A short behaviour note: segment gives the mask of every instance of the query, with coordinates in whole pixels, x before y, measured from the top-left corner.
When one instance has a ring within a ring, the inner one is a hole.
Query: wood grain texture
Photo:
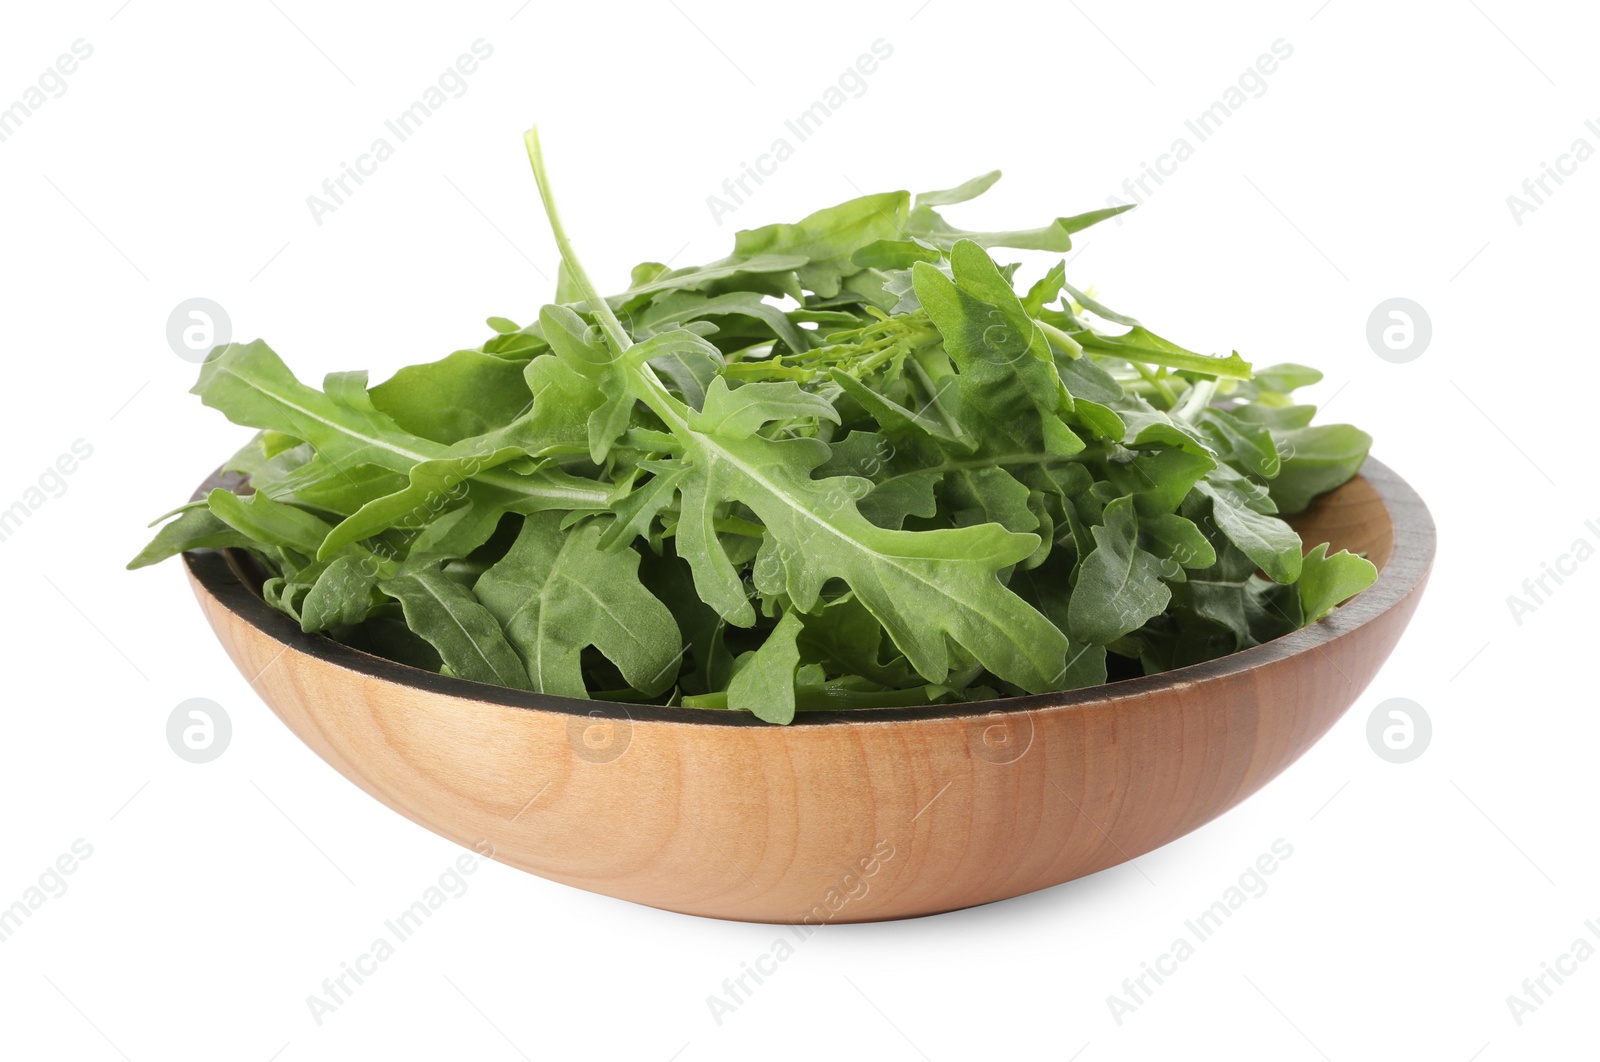
[[[197,597],[221,643],[267,704],[322,758],[379,800],[427,828],[468,847],[489,843],[498,861],[580,888],[684,913],[754,921],[819,924],[911,917],[982,904],[1052,886],[1133,859],[1197,828],[1257,791],[1309,748],[1353,702],[1387,658],[1415,609],[1434,555],[1434,526],[1419,498],[1390,470],[1371,460],[1363,474],[1294,520],[1307,542],[1366,551],[1382,569],[1378,583],[1319,625],[1221,660],[1089,690],[968,705],[804,715],[793,726],[769,726],[744,715],[553,698],[429,675],[299,631],[294,622],[264,605],[226,553],[198,552],[184,557]]]

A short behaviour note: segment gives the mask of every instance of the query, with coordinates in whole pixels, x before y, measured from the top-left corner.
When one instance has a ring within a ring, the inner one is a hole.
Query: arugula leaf
[[[1221,409],[1207,408],[1200,413],[1196,422],[1210,437],[1214,448],[1233,466],[1250,475],[1271,479],[1279,474],[1281,465],[1280,456],[1273,434],[1266,426],[1252,423]]]
[[[308,558],[316,556],[331,526],[316,516],[294,506],[279,503],[260,493],[244,497],[223,488],[215,488],[208,494],[207,503],[211,513],[221,521],[253,541],[293,551]]]
[[[546,693],[747,712],[783,724],[800,711],[952,702],[1074,688],[1205,660],[1278,637],[1320,617],[1373,582],[1377,570],[1363,558],[1304,547],[1284,519],[1358,473],[1372,439],[1349,425],[1318,425],[1291,393],[1321,379],[1316,370],[1287,362],[1256,370],[1236,353],[1216,358],[1184,348],[1070,283],[1061,258],[1030,284],[989,249],[1066,251],[1075,233],[1125,208],[1061,217],[1036,229],[969,232],[939,213],[989,191],[997,170],[942,191],[868,194],[788,223],[740,231],[727,258],[677,269],[644,261],[621,293],[603,297],[579,262],[554,204],[535,131],[524,140],[561,259],[553,302],[488,321],[489,338],[369,386],[366,372],[338,372],[309,387],[262,341],[222,345],[203,364],[194,393],[256,436],[223,465],[252,493],[218,490],[169,514],[131,568],[194,548],[247,549],[267,570],[263,598],[313,631],[441,673]]]
[[[801,656],[796,641],[803,629],[798,614],[790,612],[784,615],[757,650],[747,656],[734,674],[727,691],[727,708],[748,711],[767,722],[783,724],[793,721],[796,706],[795,679]]]
[[[1071,236],[1075,233],[1131,209],[1131,205],[1101,209],[1069,217],[1058,217],[1048,224],[1035,229],[981,232],[960,229],[950,225],[933,207],[966,201],[985,191],[999,179],[999,171],[994,171],[948,191],[920,194],[905,227],[906,233],[948,250],[961,240],[970,240],[981,246],[1059,252],[1072,250]]]
[[[333,475],[344,476],[350,468],[369,464],[407,475],[416,463],[450,456],[446,445],[409,434],[373,404],[361,379],[330,375],[327,390],[322,393],[299,382],[270,348],[258,340],[248,344],[229,344],[213,351],[204,364],[193,392],[236,423],[283,432],[310,444]],[[551,485],[493,468],[475,478],[511,493],[520,503],[537,505],[541,501],[569,504],[585,495],[599,506],[605,504],[606,490]]]
[[[559,513],[548,512],[529,515],[509,552],[478,579],[473,592],[503,628],[524,663],[531,688],[540,692],[580,698],[588,696],[581,665],[581,651],[591,644],[618,668],[630,686],[651,697],[672,686],[682,645],[679,629],[669,610],[638,580],[639,556],[630,549],[610,553],[599,545],[603,527],[594,520],[563,531]]]
[[[373,406],[410,434],[448,444],[481,435],[515,418],[533,398],[522,383],[522,370],[518,362],[472,350],[459,350],[436,362],[402,368],[387,381],[369,390]]]
[[[1281,583],[1293,583],[1299,576],[1302,562],[1301,543],[1297,534],[1283,521],[1254,509],[1240,488],[1231,483],[1204,480],[1196,484],[1196,489],[1212,501],[1212,513],[1223,533],[1270,577]]]
[[[1252,368],[1235,351],[1225,358],[1206,356],[1185,349],[1151,332],[1142,325],[1136,325],[1123,335],[1111,336],[1088,330],[1071,333],[1071,337],[1082,347],[1133,362],[1163,366],[1168,368],[1194,371],[1214,376],[1248,380]]]
[[[1372,442],[1371,435],[1349,425],[1324,425],[1300,427],[1275,433],[1285,453],[1279,474],[1268,487],[1274,501],[1283,513],[1302,512],[1315,497],[1344,483],[1354,476],[1365,461]]]
[[[247,534],[237,531],[221,520],[207,507],[185,509],[176,518],[162,527],[154,538],[127,566],[130,570],[145,567],[190,550],[211,549],[248,548],[255,541]]]
[[[735,291],[709,297],[698,292],[673,292],[654,299],[630,320],[630,330],[637,339],[644,340],[655,334],[715,318],[720,322],[724,317],[737,317],[760,323],[773,338],[781,341],[789,350],[799,352],[809,349],[809,342],[803,332],[781,308],[767,301],[756,291]],[[712,374],[721,367],[722,359],[717,357],[712,363]],[[727,330],[725,324],[718,333]]]
[[[532,688],[526,669],[495,618],[466,587],[444,575],[436,565],[418,565],[407,568],[378,584],[380,591],[400,602],[409,629],[426,640],[438,653],[444,664],[454,675],[471,680],[522,689]]]
[[[981,445],[993,448],[1041,450],[1064,455],[1084,449],[1084,444],[1056,414],[1060,403],[1060,382],[1053,363],[1036,355],[1035,331],[1022,332],[1005,310],[971,294],[971,287],[988,288],[991,277],[969,274],[955,282],[924,262],[914,269],[917,294],[942,335],[946,350],[958,366],[962,410],[982,424]],[[974,250],[994,270],[993,263],[972,243],[965,244]]]
[[[903,235],[910,200],[906,192],[895,192],[865,196],[816,212],[793,224],[775,224],[736,233],[733,257],[749,260],[768,255],[792,255],[806,260],[797,270],[801,283],[821,297],[828,298],[839,294],[841,278],[859,270],[852,260],[853,252],[865,243]],[[547,214],[551,201],[546,197]]]
[[[1182,568],[1202,570],[1213,567],[1217,561],[1216,551],[1200,529],[1193,521],[1175,513],[1160,513],[1140,518],[1141,544],[1148,548],[1151,553]],[[1183,579],[1180,573],[1176,578]]]
[[[914,200],[914,208],[942,206],[956,204],[972,200],[987,191],[1001,178],[1002,174],[1000,170],[994,170],[973,178],[951,189],[926,192],[917,194]]]
[[[1303,622],[1307,624],[1316,622],[1328,616],[1338,605],[1376,582],[1377,568],[1367,559],[1342,550],[1329,556],[1329,543],[1321,543],[1306,554],[1300,579],[1297,584]]]
[[[913,532],[881,529],[862,516],[854,503],[867,482],[851,476],[814,481],[809,474],[826,456],[826,449],[809,438],[774,441],[757,436],[737,437],[684,429],[683,440],[691,466],[683,485],[678,547],[693,567],[701,596],[733,623],[746,627],[755,617],[733,566],[713,536],[714,508],[735,496],[756,514],[779,551],[787,597],[803,612],[814,607],[828,578],[840,578],[855,591],[921,676],[933,680],[949,671],[946,635],[1001,677],[1033,692],[1050,688],[1059,678],[1066,647],[1057,630],[1001,584],[996,573],[1030,555],[1039,543],[1036,535],[1012,533],[994,524]]]
[[[1122,496],[1104,508],[1104,523],[1091,529],[1097,547],[1081,562],[1068,613],[1069,627],[1074,638],[1084,643],[1106,645],[1143,625],[1146,621],[1162,612],[1170,599],[1170,591],[1160,577],[1162,569],[1159,560],[1138,545],[1139,522],[1131,498]]]
[[[721,435],[731,439],[749,438],[765,424],[810,417],[838,422],[838,416],[829,402],[821,396],[803,391],[793,381],[748,383],[732,391],[720,376],[711,385],[703,409],[688,412],[688,423],[694,431]]]
[[[366,619],[381,601],[377,588],[382,567],[354,554],[345,554],[332,560],[322,570],[300,604],[302,629],[309,633],[356,625]]]

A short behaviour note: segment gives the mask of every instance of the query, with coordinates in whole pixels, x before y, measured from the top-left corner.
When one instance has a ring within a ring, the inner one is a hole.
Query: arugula
[[[971,700],[1084,686],[1233,653],[1321,619],[1376,578],[1370,561],[1320,545],[1308,552],[1284,520],[1358,472],[1372,439],[1349,425],[1317,425],[1291,394],[1321,375],[1292,363],[1257,370],[1233,352],[1216,357],[1183,348],[1068,283],[1060,260],[1024,289],[996,249],[1066,253],[1075,233],[1120,211],[1100,210],[1002,232],[959,229],[939,212],[988,191],[998,171],[944,191],[866,195],[801,219],[737,233],[728,258],[676,270],[643,262],[620,295],[602,296],[580,263],[557,210],[536,132],[524,137],[541,200],[562,257],[555,297],[526,324],[491,316],[488,339],[370,386],[364,372],[331,373],[320,389],[301,382],[263,341],[222,345],[207,358],[193,393],[257,436],[224,467],[249,479],[241,494],[222,489],[171,514],[130,568],[203,547],[248,550],[267,571],[263,595],[310,630],[460,678],[565,696],[675,703],[789,723],[799,711]]]

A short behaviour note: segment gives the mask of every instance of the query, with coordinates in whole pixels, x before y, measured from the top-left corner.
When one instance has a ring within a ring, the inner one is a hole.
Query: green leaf
[[[969,201],[984,193],[1000,179],[1003,174],[998,170],[991,170],[950,189],[918,193],[914,201],[914,207],[929,207],[951,205]]]
[[[1268,405],[1261,402],[1249,402],[1235,407],[1232,411],[1237,418],[1255,424],[1261,424],[1276,432],[1288,429],[1301,428],[1309,425],[1316,413],[1316,407],[1308,405]]]
[[[1215,564],[1218,559],[1215,550],[1198,526],[1192,521],[1172,512],[1140,517],[1141,544],[1154,555],[1188,569],[1206,569]]]
[[[531,688],[541,692],[579,698],[588,696],[581,665],[581,650],[592,645],[617,667],[629,685],[651,696],[672,686],[682,645],[679,629],[669,610],[639,580],[639,556],[631,550],[610,552],[601,547],[602,522],[589,521],[563,532],[559,513],[540,513],[529,516],[510,551],[479,578],[474,591],[487,610],[500,622],[524,663]]]
[[[1028,557],[1039,544],[1036,535],[1011,533],[994,524],[913,532],[879,529],[860,514],[855,501],[869,484],[852,476],[813,481],[808,472],[826,457],[826,449],[812,439],[774,441],[755,436],[739,439],[703,435],[684,438],[694,467],[684,486],[678,546],[693,568],[702,597],[735,624],[748,625],[753,618],[734,569],[709,532],[716,505],[734,497],[754,511],[780,551],[787,593],[798,609],[810,611],[828,578],[840,578],[857,593],[923,677],[935,682],[949,671],[947,636],[1007,681],[1036,692],[1053,688],[1060,675],[1066,646],[1058,631],[999,582],[997,572]]]
[[[943,259],[943,253],[936,247],[917,239],[896,240],[878,239],[852,253],[851,264],[864,268],[887,270],[907,269],[919,262],[937,263]]]
[[[1316,384],[1324,378],[1324,374],[1316,369],[1293,363],[1280,363],[1255,371],[1250,392],[1255,394],[1270,393],[1286,395],[1297,389]]]
[[[758,649],[747,657],[734,675],[727,692],[728,709],[747,711],[768,722],[783,724],[791,722],[795,714],[795,680],[800,654],[796,641],[803,628],[798,615],[791,612],[784,615]]]
[[[1327,552],[1329,543],[1321,543],[1305,555],[1302,571],[1297,586],[1303,620],[1307,624],[1317,622],[1331,613],[1338,605],[1371,586],[1376,580],[1378,573],[1376,566],[1369,560],[1342,550],[1330,556]]]
[[[1089,331],[1072,333],[1073,338],[1086,349],[1120,358],[1129,362],[1162,366],[1170,369],[1185,370],[1214,377],[1247,380],[1251,374],[1251,366],[1234,351],[1226,358],[1202,355],[1185,349],[1151,332],[1141,325],[1115,336]]]
[[[410,434],[447,444],[483,434],[515,418],[530,403],[532,396],[523,382],[522,366],[514,361],[471,350],[458,351],[437,362],[405,367],[384,383],[369,389],[373,406]]]
[[[1195,486],[1202,494],[1211,499],[1213,515],[1220,530],[1272,579],[1280,583],[1292,583],[1299,577],[1302,566],[1302,542],[1292,528],[1276,516],[1261,513],[1252,508],[1246,496],[1233,484],[1202,481]]]
[[[822,396],[803,391],[795,382],[753,382],[731,390],[720,376],[709,388],[703,410],[690,413],[688,420],[691,428],[697,432],[715,433],[730,439],[747,438],[769,422],[811,418],[819,418],[837,423],[839,419],[831,404]]]
[[[1196,421],[1209,435],[1214,446],[1224,459],[1246,474],[1267,478],[1278,476],[1280,469],[1280,455],[1272,434],[1266,427],[1243,420],[1224,410],[1212,408],[1203,410]]]
[[[1138,512],[1145,515],[1174,512],[1202,478],[1216,469],[1216,463],[1211,458],[1176,447],[1126,452],[1126,458],[1107,462],[1104,469],[1105,482],[1119,494],[1131,494]]]
[[[151,541],[126,567],[131,570],[154,564],[188,550],[205,549],[245,548],[251,545],[253,540],[221,520],[207,508],[189,508],[180,513],[177,518],[165,524]]]
[[[526,451],[518,446],[479,451],[471,440],[452,448],[456,454],[417,463],[410,471],[407,484],[403,489],[368,502],[329,532],[316,556],[327,561],[345,547],[396,526],[415,531],[442,512],[455,506],[467,496],[469,479],[480,471],[525,455]]]
[[[1064,273],[1065,269],[1065,260],[1063,259],[1050,269],[1045,276],[1033,285],[1022,300],[1023,306],[1030,315],[1037,317],[1045,307],[1057,299],[1065,285]]]
[[[559,694],[747,711],[783,723],[800,711],[940,703],[1078,687],[1211,658],[1281,636],[1371,582],[1369,563],[1321,548],[1302,558],[1300,541],[1280,518],[1356,475],[1372,440],[1349,426],[1311,426],[1315,409],[1290,397],[1321,375],[1294,363],[1261,368],[1184,349],[1068,283],[1063,259],[1019,295],[1018,266],[995,260],[989,247],[1066,251],[1074,233],[1121,208],[1063,217],[1037,229],[973,232],[954,227],[939,212],[990,190],[997,171],[942,191],[861,196],[798,221],[738,232],[729,257],[678,269],[645,261],[620,295],[601,296],[580,263],[554,204],[536,133],[527,134],[529,157],[560,255],[554,301],[525,326],[493,316],[487,339],[369,387],[365,371],[330,373],[319,389],[300,382],[264,342],[223,345],[202,366],[195,393],[256,435],[224,467],[248,477],[253,495],[220,491],[171,513],[133,566],[208,545],[246,549],[267,569],[262,596],[304,627],[442,674]],[[601,218],[608,231],[627,233],[629,218]]]
[[[693,577],[686,563],[673,550],[673,540],[667,539],[660,554],[644,553],[640,556],[640,577],[645,586],[660,600],[668,606],[682,634],[685,652],[678,676],[678,687],[683,693],[693,695],[726,690],[732,675],[734,658],[727,645],[728,623],[695,595]]]
[[[316,557],[324,540],[333,527],[325,521],[294,506],[278,503],[260,493],[242,497],[229,490],[218,488],[211,491],[207,497],[208,508],[219,520],[255,541],[292,550],[308,558]]]
[[[1058,217],[1048,224],[1035,229],[994,231],[965,230],[950,225],[925,201],[911,211],[905,230],[907,234],[947,249],[964,239],[972,241],[983,247],[1001,247],[1017,249],[1064,252],[1072,249],[1072,234],[1131,209],[1131,205],[1097,210],[1069,217]]]
[[[541,326],[557,357],[590,384],[591,388],[580,401],[587,410],[586,429],[590,458],[600,464],[630,424],[635,399],[631,389],[632,378],[620,362],[620,356],[609,348],[597,330],[590,327],[577,313],[563,306],[545,306],[540,313]]]
[[[1105,506],[1104,523],[1091,529],[1097,547],[1081,562],[1068,613],[1069,629],[1074,639],[1082,643],[1105,645],[1136,629],[1165,608],[1171,593],[1160,578],[1161,565],[1158,559],[1138,546],[1139,521],[1131,498],[1123,497]]]
[[[903,191],[864,196],[814,213],[793,224],[775,224],[736,233],[734,256],[745,260],[768,255],[802,255],[807,263],[797,269],[801,282],[824,299],[839,294],[840,278],[860,270],[850,259],[856,250],[878,240],[902,238],[909,205],[909,194]]]
[[[507,512],[504,506],[504,499],[493,490],[476,483],[469,483],[465,503],[438,516],[421,529],[411,544],[410,552],[416,556],[427,555],[454,558],[464,558],[485,544],[494,533]]]
[[[361,381],[330,377],[335,393],[320,392],[299,382],[267,344],[256,341],[248,344],[229,344],[214,351],[203,365],[195,391],[206,405],[216,408],[238,424],[286,432],[309,443],[334,476],[366,464],[407,475],[415,463],[449,456],[446,445],[410,434],[374,406]],[[552,487],[503,469],[490,469],[476,477],[523,500],[552,499]],[[608,491],[597,487],[588,494],[602,505]],[[558,489],[554,500],[571,500],[571,486]]]
[[[924,409],[913,410],[899,404],[857,380],[842,370],[834,369],[831,379],[844,393],[863,407],[890,434],[904,436],[909,433],[920,433],[958,451],[970,452],[976,448],[976,442],[961,432],[960,427],[928,412]]]
[[[1013,577],[1011,586],[1065,634],[1070,628],[1069,613],[1073,592],[1070,582],[1073,563],[1063,551],[1057,550],[1038,567],[1025,571],[1018,571]],[[1066,672],[1061,683],[1061,689],[1075,689],[1098,685],[1107,681],[1107,651],[1104,645],[1069,641]]]
[[[1117,312],[1070,284],[1063,281],[1062,285],[1072,298],[1077,307],[1092,313],[1105,320],[1124,325],[1136,329],[1141,328],[1141,322],[1130,316]]]
[[[990,523],[998,524],[1012,531],[1031,532],[1039,527],[1038,517],[1030,507],[1030,489],[1004,469],[992,466],[956,468],[946,473],[944,480],[944,500],[957,527]]]
[[[312,632],[352,626],[368,618],[381,600],[376,590],[381,570],[375,559],[348,554],[334,559],[322,570],[300,605],[302,630]]]
[[[444,575],[436,565],[412,565],[378,584],[382,592],[400,602],[408,628],[427,641],[453,674],[466,679],[520,689],[532,689],[526,669],[493,615],[480,603],[471,590]]]
[[[792,351],[805,351],[810,345],[802,332],[782,309],[757,292],[737,291],[711,296],[695,292],[676,292],[659,297],[634,316],[630,323],[630,331],[641,340],[658,333],[676,330],[691,322],[717,317],[741,317],[757,322]],[[721,360],[713,346],[711,352],[716,366],[720,368]],[[692,406],[700,404],[685,396]]]
[[[686,469],[658,462],[645,464],[644,470],[653,473],[644,484],[633,487],[610,507],[617,518],[605,526],[598,541],[599,547],[607,551],[623,548],[637,538],[651,539],[650,527],[655,520],[674,503]]]
[[[789,287],[782,278],[807,264],[808,259],[804,254],[769,254],[737,255],[713,263],[665,272],[638,283],[622,294],[608,299],[608,303],[616,307],[639,304],[663,293],[678,291],[695,291],[714,286],[741,281],[749,283],[761,282],[761,290]]]
[[[1060,382],[1053,363],[1038,358],[1032,348],[1033,334],[1020,331],[1004,310],[977,298],[925,262],[913,271],[919,298],[944,339],[945,348],[961,370],[958,380],[963,414],[985,447],[1008,450],[1033,449],[1066,455],[1083,449],[1084,443],[1059,419]]]
[[[902,687],[919,684],[918,678],[901,655],[887,641],[884,630],[869,610],[852,594],[844,594],[810,614],[798,614],[804,628],[798,639],[803,659],[822,661],[833,674],[860,676],[882,686]]]
[[[1279,474],[1267,487],[1281,512],[1294,513],[1302,511],[1319,495],[1341,485],[1357,474],[1365,462],[1372,443],[1371,435],[1349,425],[1337,424],[1300,428],[1276,433],[1284,454]]]

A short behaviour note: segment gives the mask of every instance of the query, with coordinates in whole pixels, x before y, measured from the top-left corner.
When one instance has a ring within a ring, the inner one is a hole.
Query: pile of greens
[[[303,626],[390,658],[462,678],[551,694],[738,710],[786,724],[797,711],[950,702],[1075,688],[1206,660],[1269,640],[1320,618],[1375,579],[1367,559],[1303,545],[1283,519],[1358,472],[1372,440],[1350,425],[1311,426],[1314,408],[1290,397],[1321,374],[1289,363],[1264,369],[1183,349],[1068,284],[1060,262],[1023,291],[991,248],[1065,253],[1075,232],[1119,212],[1105,209],[1018,231],[962,231],[938,211],[978,196],[1000,177],[992,172],[945,192],[869,194],[790,223],[738,232],[731,256],[691,269],[641,264],[624,293],[601,298],[575,257],[552,200],[535,131],[527,149],[563,262],[555,299],[526,327],[495,316],[489,340],[369,387],[365,371],[331,373],[319,390],[301,383],[264,342],[224,345],[210,353],[193,393],[257,436],[225,466],[247,476],[251,494],[220,489],[177,512],[130,568],[200,547],[246,549],[267,569],[264,597]]]

